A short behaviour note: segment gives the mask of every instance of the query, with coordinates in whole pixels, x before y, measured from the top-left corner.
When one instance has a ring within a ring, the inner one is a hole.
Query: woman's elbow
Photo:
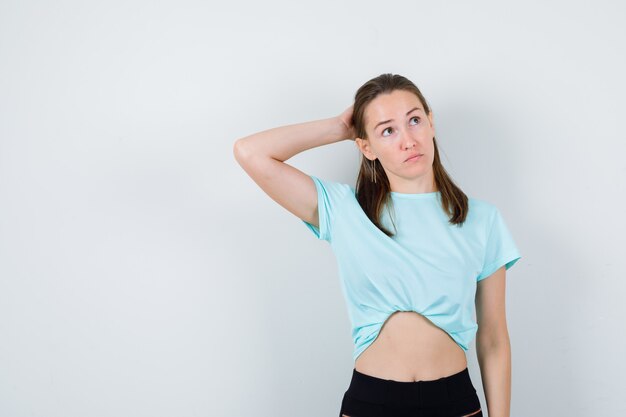
[[[236,160],[240,163],[250,156],[250,152],[249,147],[246,138],[240,138],[234,141],[233,148],[233,155]]]

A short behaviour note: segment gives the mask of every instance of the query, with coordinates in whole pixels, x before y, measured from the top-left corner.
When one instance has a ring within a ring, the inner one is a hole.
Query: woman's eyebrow
[[[374,128],[374,130],[380,125],[394,121],[394,119],[390,119],[388,120],[379,122]],[[407,116],[412,112],[416,110],[423,110],[419,107],[414,107],[406,113]]]

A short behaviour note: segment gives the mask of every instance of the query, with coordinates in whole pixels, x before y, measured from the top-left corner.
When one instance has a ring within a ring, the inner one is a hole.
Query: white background
[[[624,398],[624,284],[626,145],[624,132],[626,53],[626,7],[621,1],[527,1],[519,2],[477,1],[230,2],[184,1],[0,1],[0,415],[4,417],[165,416],[336,416],[352,370],[352,343],[333,253],[296,218],[265,195],[235,162],[231,147],[237,138],[272,127],[334,116],[349,106],[359,85],[384,72],[400,73],[415,82],[432,105],[443,164],[466,194],[489,201],[499,207],[523,256],[507,275],[507,310],[513,357],[512,416],[605,416],[626,413]],[[346,141],[301,153],[287,162],[310,174],[335,181],[355,181],[359,154],[352,142]],[[485,407],[474,342],[468,354],[470,373]]]

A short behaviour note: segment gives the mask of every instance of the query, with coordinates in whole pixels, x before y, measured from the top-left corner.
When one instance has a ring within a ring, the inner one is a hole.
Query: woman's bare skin
[[[405,312],[399,311],[392,314],[383,325],[377,337],[371,345],[359,355],[355,362],[355,369],[362,373],[384,379],[407,382],[423,380],[433,380],[452,375],[461,371],[467,367],[466,355],[461,347],[444,331],[423,316],[415,312]]]
[[[463,350],[446,332],[418,313],[398,311],[392,314],[383,325],[377,337],[371,345],[356,358],[355,369],[359,372],[379,378],[405,382],[433,380],[452,375],[461,371],[467,367],[466,355]],[[478,413],[479,409],[471,413],[461,417],[473,416]],[[344,413],[343,417],[352,417]]]

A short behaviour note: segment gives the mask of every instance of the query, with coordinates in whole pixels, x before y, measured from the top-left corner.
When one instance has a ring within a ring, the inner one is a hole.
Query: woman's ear
[[[367,139],[363,139],[359,137],[355,138],[355,142],[359,149],[367,159],[372,160],[376,159],[376,155],[371,152],[369,142]]]

